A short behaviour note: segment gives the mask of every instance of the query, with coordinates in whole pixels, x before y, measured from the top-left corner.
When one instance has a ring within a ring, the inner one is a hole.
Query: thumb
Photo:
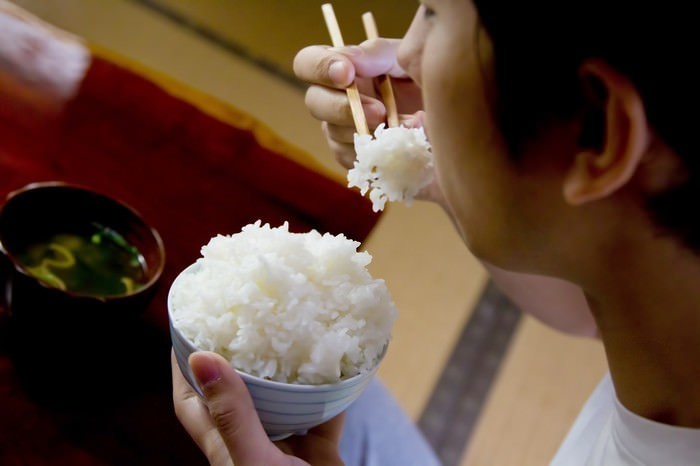
[[[355,70],[357,76],[370,78],[386,74],[398,78],[403,78],[407,77],[406,73],[397,62],[397,55],[400,39],[379,38],[367,40],[357,46],[344,47],[335,49],[340,53],[346,56],[353,63]]]
[[[241,378],[226,360],[218,354],[209,352],[196,352],[189,357],[189,364],[205,397],[209,413],[226,445],[234,464],[238,466],[274,464],[273,457],[282,454],[268,438],[260,422],[245,384]]]

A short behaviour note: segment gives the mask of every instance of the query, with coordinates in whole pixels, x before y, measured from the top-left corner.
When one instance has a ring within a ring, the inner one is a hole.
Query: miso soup
[[[81,227],[73,228],[51,236],[45,240],[33,243],[20,255],[19,259],[29,273],[49,286],[83,295],[96,296],[118,295],[136,291],[145,285],[146,279],[145,260],[136,247],[127,242],[123,236],[111,229],[96,223],[92,223]]]

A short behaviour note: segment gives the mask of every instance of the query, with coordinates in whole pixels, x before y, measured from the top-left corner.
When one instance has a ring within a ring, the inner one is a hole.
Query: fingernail
[[[341,86],[349,84],[348,79],[348,75],[349,75],[346,62],[340,61],[334,61],[329,65],[328,74],[330,79],[336,84]]]
[[[356,45],[351,45],[353,46],[332,47],[327,50],[339,53],[349,56],[356,56],[360,55],[364,52],[362,48]]]
[[[419,111],[415,113],[416,114],[401,117],[403,121],[401,123],[405,126],[409,128],[418,128],[424,126],[424,111]]]
[[[400,116],[400,124],[405,127],[411,129],[417,128],[419,126],[418,122],[415,118],[415,117],[411,116],[403,117],[405,116]]]
[[[216,360],[208,355],[193,353],[190,357],[188,362],[197,381],[201,388],[205,388],[217,382],[221,379],[222,375]]]

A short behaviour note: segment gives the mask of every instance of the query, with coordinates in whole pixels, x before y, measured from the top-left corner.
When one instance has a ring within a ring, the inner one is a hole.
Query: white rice
[[[387,201],[403,201],[409,206],[416,194],[433,180],[433,159],[430,145],[422,128],[408,128],[401,126],[386,129],[382,123],[375,131],[374,136],[355,134],[354,145],[357,156],[354,166],[347,174],[348,187],[358,187],[364,196],[368,191],[375,212],[383,209]]]
[[[230,236],[216,236],[202,248],[196,271],[181,276],[171,297],[173,324],[198,348],[220,353],[241,371],[274,381],[307,384],[333,383],[370,370],[377,364],[390,338],[393,322],[398,313],[383,280],[373,279],[366,268],[372,257],[366,252],[356,252],[360,243],[348,239],[343,235],[321,234],[314,230],[307,233],[290,233],[287,223],[275,229],[259,221]]]

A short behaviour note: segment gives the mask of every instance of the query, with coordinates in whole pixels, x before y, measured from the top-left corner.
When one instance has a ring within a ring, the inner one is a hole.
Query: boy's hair
[[[516,157],[525,142],[552,121],[570,118],[589,112],[580,142],[589,146],[600,144],[604,137],[601,113],[587,103],[578,67],[588,58],[600,58],[632,80],[643,100],[648,121],[653,130],[680,158],[688,172],[685,182],[647,200],[648,211],[658,226],[674,235],[695,252],[700,254],[700,216],[693,214],[700,197],[700,139],[696,135],[695,120],[700,102],[700,67],[695,62],[699,28],[688,3],[675,0],[664,2],[649,2],[610,0],[543,1],[473,0],[479,13],[480,21],[493,42],[497,93],[496,115],[507,143]]]

